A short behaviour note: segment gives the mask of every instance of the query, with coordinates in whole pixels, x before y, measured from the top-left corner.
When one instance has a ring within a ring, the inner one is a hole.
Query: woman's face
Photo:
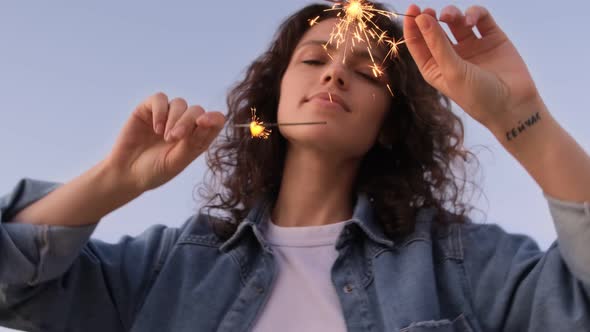
[[[355,46],[351,47],[352,41],[348,35],[348,48],[343,43],[337,48],[333,45],[324,46],[328,41],[337,19],[327,19],[311,27],[300,40],[293,54],[281,82],[280,98],[278,109],[278,123],[327,121],[327,125],[293,126],[280,126],[280,133],[289,141],[289,145],[311,148],[348,158],[360,158],[373,146],[386,113],[390,109],[391,97],[386,86],[386,77],[375,78],[370,67],[373,63],[367,51],[367,43],[357,41]],[[384,51],[373,46],[372,53],[376,63],[380,64]]]

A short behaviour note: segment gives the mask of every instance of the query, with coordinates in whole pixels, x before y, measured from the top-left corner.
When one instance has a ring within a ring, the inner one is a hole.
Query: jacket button
[[[353,287],[349,284],[348,284],[343,287],[343,291],[346,293],[351,293],[353,289]]]

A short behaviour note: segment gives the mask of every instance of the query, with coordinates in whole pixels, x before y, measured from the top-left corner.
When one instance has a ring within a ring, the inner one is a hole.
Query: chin
[[[359,142],[354,140],[354,137],[346,136],[339,132],[337,133],[331,133],[326,131],[314,130],[306,130],[306,132],[290,133],[286,133],[285,137],[288,141],[290,146],[295,146],[302,149],[330,154],[336,154],[344,158],[356,157],[361,156],[368,151]]]
[[[299,143],[308,145],[314,143],[316,144],[321,143],[331,143],[337,139],[337,133],[332,132],[331,128],[327,125],[314,125],[310,126],[300,126],[284,127],[280,128],[281,134],[289,141],[295,143]]]

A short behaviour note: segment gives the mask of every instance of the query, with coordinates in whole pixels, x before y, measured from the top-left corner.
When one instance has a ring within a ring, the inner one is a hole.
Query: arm
[[[86,172],[67,183],[58,187],[43,198],[22,210],[15,216],[8,215],[6,222],[10,221],[42,225],[82,226],[97,222],[101,218],[139,196],[140,193],[120,186],[113,173],[101,162]]]
[[[181,231],[159,225],[153,226],[137,237],[124,236],[116,245],[89,238],[97,223],[79,226],[37,225],[28,223],[4,222],[4,216],[14,214],[36,201],[40,201],[56,189],[59,184],[28,179],[21,180],[12,193],[0,198],[0,325],[30,331],[128,331],[151,285]]]
[[[559,125],[545,107],[525,64],[513,45],[485,8],[477,6],[470,7],[464,15],[454,6],[445,7],[439,19],[446,22],[458,43],[452,45],[437,21],[435,10],[425,9],[422,13],[417,6],[411,6],[406,14],[418,17],[414,20],[407,17],[404,22],[404,34],[410,51],[426,81],[453,100],[468,114],[491,131],[511,155],[515,157],[545,192],[558,234],[558,241],[544,254],[530,238],[506,234],[498,228],[484,226],[476,227],[464,235],[465,249],[465,265],[475,314],[484,326],[482,330],[537,331],[554,330],[581,331],[590,329],[590,297],[590,259],[587,253],[590,239],[590,158],[576,142]],[[472,31],[476,26],[482,37],[478,38]]]
[[[574,139],[566,132],[552,116],[540,98],[514,112],[517,116],[513,118],[506,118],[490,126],[493,134],[504,147],[525,169],[534,179],[546,195],[562,201],[581,202],[590,202],[590,157]]]
[[[451,44],[442,28],[435,19],[436,13],[431,9],[426,9],[421,13],[419,8],[411,5],[407,14],[418,17],[414,19],[406,18],[404,23],[405,37],[410,51],[426,81],[453,100],[474,119],[489,129],[511,155],[515,157],[540,186],[545,193],[558,199],[579,202],[590,201],[590,158],[576,142],[555,120],[544,105],[526,65],[509,39],[496,23],[492,16],[484,7],[472,6],[463,14],[454,6],[445,7],[440,16],[440,20],[447,23],[459,44]],[[473,31],[475,26],[483,38],[478,38]]]
[[[224,126],[225,118],[220,112],[206,112],[199,106],[188,107],[187,102],[180,98],[169,100],[164,93],[157,93],[139,104],[124,126],[110,154],[102,161],[89,170],[19,213],[14,219],[19,222],[35,224],[74,226],[91,224],[114,210],[139,196],[143,192],[153,189],[169,181],[182,171],[196,158],[205,151]],[[163,133],[172,132],[173,128],[184,128],[186,134],[179,137],[170,134],[164,142]]]
[[[586,331],[590,329],[590,303],[588,294],[590,290],[590,279],[580,280],[579,275],[569,269],[562,254],[561,237],[545,252],[540,251],[536,243],[527,236],[508,234],[495,225],[469,225],[464,228],[463,237],[465,276],[469,286],[470,304],[477,322],[483,331]],[[583,221],[590,226],[590,213],[585,213],[583,207],[579,205],[566,207],[571,218],[574,214],[577,221]],[[566,213],[564,208],[549,201],[551,212]],[[585,238],[590,240],[587,226]]]
[[[37,331],[105,331],[126,331],[132,325],[134,316],[179,233],[178,229],[154,226],[137,238],[125,237],[116,245],[89,239],[100,218],[137,197],[143,192],[160,186],[176,176],[208,147],[223,127],[225,120],[220,112],[206,112],[198,106],[188,107],[184,100],[177,98],[169,102],[167,96],[159,92],[141,103],[130,116],[109,155],[93,168],[66,184],[60,185],[26,179],[20,182],[12,193],[0,199],[0,324],[21,329]],[[185,135],[163,137],[164,133],[174,132],[172,128],[184,128]]]

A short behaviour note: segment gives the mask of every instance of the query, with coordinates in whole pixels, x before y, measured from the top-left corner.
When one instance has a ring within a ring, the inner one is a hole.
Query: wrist
[[[504,145],[522,141],[528,137],[538,135],[539,129],[544,123],[552,120],[551,116],[546,106],[540,97],[535,98],[509,110],[502,112],[503,116],[486,125],[487,129]]]
[[[103,197],[112,197],[111,201],[116,205],[122,205],[141,195],[144,192],[138,188],[132,183],[126,180],[127,176],[110,165],[107,161],[103,160],[89,170],[89,177]]]

